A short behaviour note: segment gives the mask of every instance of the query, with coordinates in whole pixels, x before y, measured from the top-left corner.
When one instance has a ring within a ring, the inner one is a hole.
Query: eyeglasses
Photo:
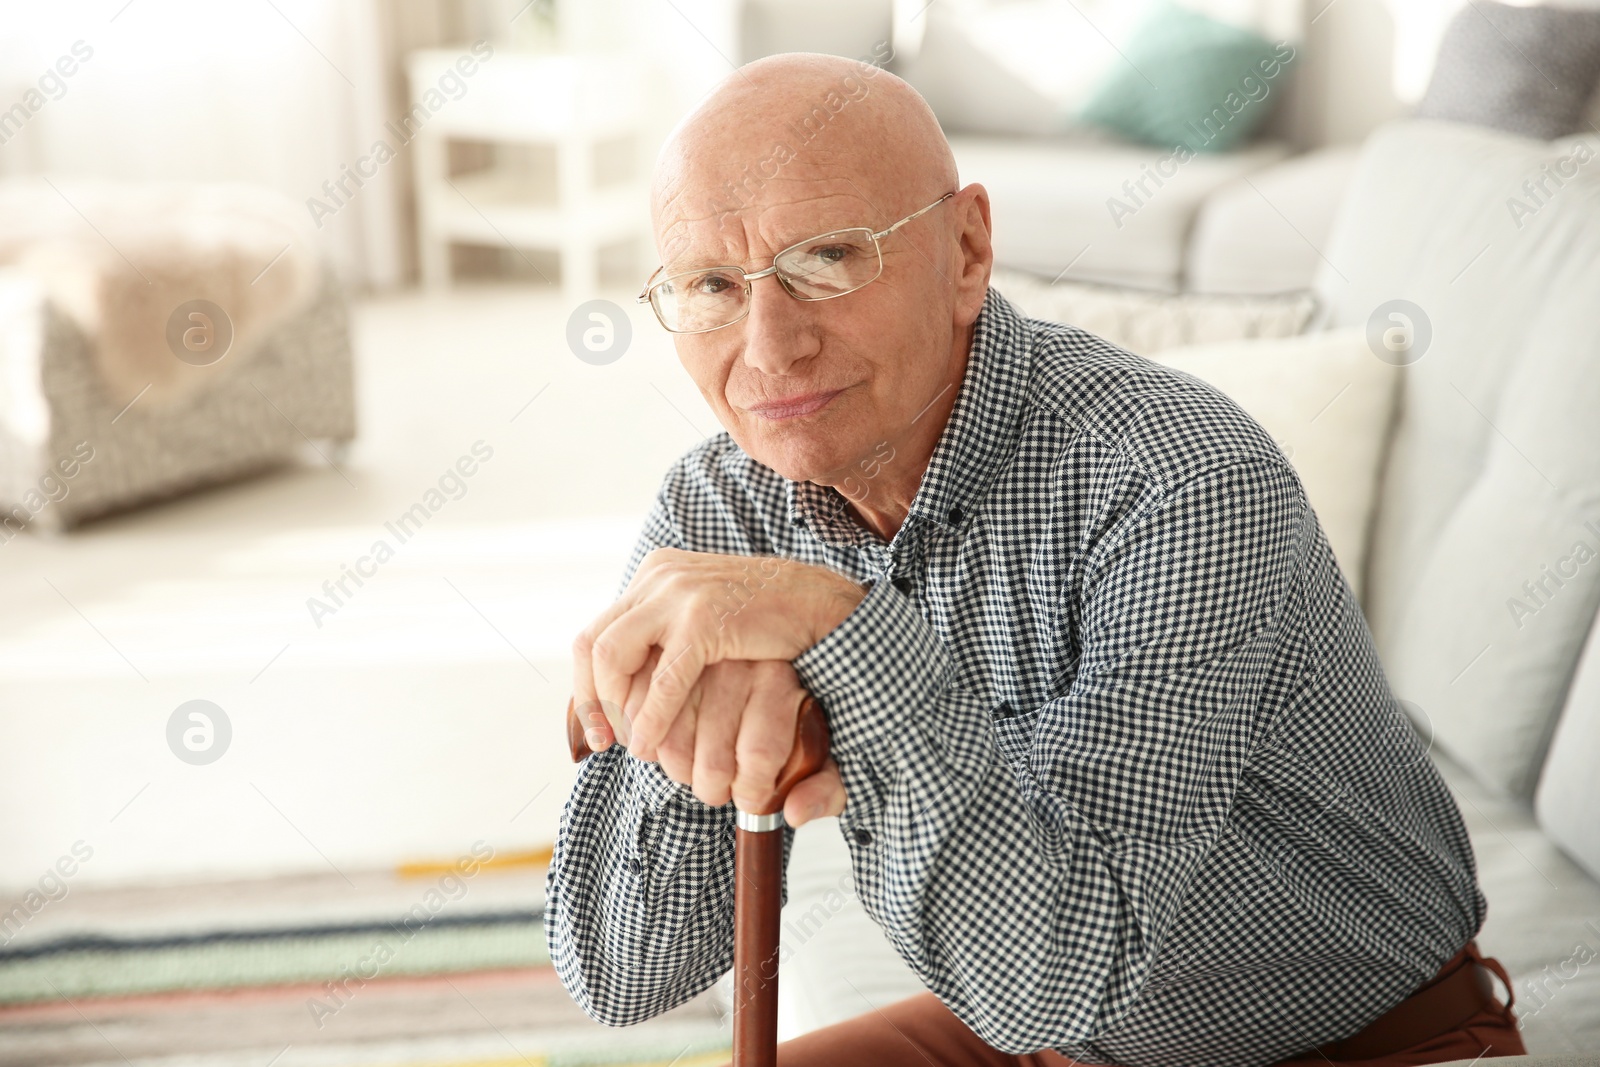
[[[748,315],[753,281],[773,274],[792,297],[803,301],[829,300],[863,288],[882,274],[881,240],[954,196],[953,192],[876,233],[867,227],[834,230],[796,243],[778,252],[768,268],[750,273],[737,266],[716,266],[673,274],[647,285],[638,298],[638,303],[650,303],[659,321],[669,332],[689,334],[706,332],[737,323]]]

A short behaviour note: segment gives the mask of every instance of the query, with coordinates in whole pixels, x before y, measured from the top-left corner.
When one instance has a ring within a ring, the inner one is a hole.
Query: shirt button
[[[864,847],[870,845],[872,841],[872,835],[869,830],[863,828],[853,831],[853,838],[857,844]]]
[[[963,510],[959,507],[952,507],[948,514],[948,520],[951,525],[958,525],[962,522],[964,515]]]
[[[631,857],[628,862],[628,868],[631,873],[636,876],[640,874],[642,870],[642,864],[638,857]]]
[[[903,593],[910,594],[914,587],[914,583],[912,579],[905,577],[893,579],[893,584],[895,588]]]

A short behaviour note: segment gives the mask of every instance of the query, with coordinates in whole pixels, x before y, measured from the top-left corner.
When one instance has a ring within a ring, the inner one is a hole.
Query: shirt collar
[[[1031,365],[1031,336],[1024,320],[996,290],[990,288],[976,320],[970,352],[952,412],[932,454],[902,530],[922,521],[946,528],[957,528],[971,515],[1018,439]],[[835,488],[811,482],[786,481],[788,520],[829,545],[859,547],[883,543],[849,515],[847,498]]]

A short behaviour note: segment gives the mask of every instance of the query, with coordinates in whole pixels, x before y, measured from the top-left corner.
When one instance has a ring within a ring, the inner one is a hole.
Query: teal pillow
[[[1275,44],[1254,33],[1170,3],[1160,3],[1138,29],[1109,74],[1094,91],[1078,117],[1129,139],[1178,149],[1185,146],[1191,153],[1224,151],[1243,141],[1267,116],[1282,87],[1285,70],[1296,54],[1288,43]]]

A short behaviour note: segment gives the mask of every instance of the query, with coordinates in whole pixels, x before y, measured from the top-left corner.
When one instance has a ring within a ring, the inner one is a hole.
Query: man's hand
[[[837,627],[865,597],[866,589],[830,569],[776,557],[734,556],[660,548],[645,555],[622,596],[578,635],[573,644],[575,699],[578,707],[620,708],[624,722],[612,726],[628,735],[625,742],[636,757],[649,761],[659,759],[659,746],[671,732],[697,682],[709,666],[731,660],[790,661]]]
[[[781,660],[722,660],[707,667],[696,680],[666,736],[657,747],[659,763],[670,779],[690,786],[698,798],[712,806],[722,806],[731,798],[741,810],[756,810],[773,793],[777,778],[793,750],[797,714],[804,692],[791,664]],[[786,822],[793,827],[818,817],[841,814],[847,797],[835,762],[829,757],[822,770],[793,786],[783,807]],[[627,744],[627,720],[613,712],[603,726],[598,714],[586,735],[592,749],[608,748],[613,735]],[[632,680],[625,708],[631,712],[644,700],[651,673],[661,659],[658,648]]]

